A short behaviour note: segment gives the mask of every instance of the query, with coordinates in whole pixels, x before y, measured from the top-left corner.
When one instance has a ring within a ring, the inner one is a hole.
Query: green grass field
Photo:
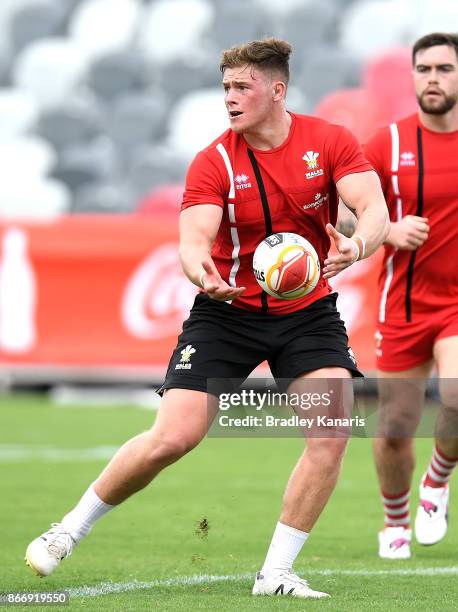
[[[116,447],[133,434],[149,427],[155,413],[127,406],[123,408],[55,407],[43,396],[0,396],[0,455],[2,532],[0,550],[1,576],[0,591],[70,591],[70,609],[151,610],[325,610],[349,611],[362,610],[457,610],[458,597],[458,531],[455,518],[458,514],[457,496],[452,494],[451,529],[445,540],[431,549],[414,545],[414,557],[409,561],[390,562],[376,558],[376,537],[382,518],[369,441],[356,439],[351,442],[338,488],[296,563],[297,572],[310,580],[312,587],[330,592],[332,599],[315,601],[250,596],[254,572],[260,568],[278,515],[283,488],[302,447],[300,439],[206,439],[195,451],[160,475],[154,484],[100,521],[93,532],[51,578],[37,579],[22,561],[27,544],[71,508],[104,465]],[[418,460],[417,481],[430,456],[431,440],[417,440]],[[198,528],[204,518],[208,522],[209,530]],[[416,487],[412,499],[414,512],[417,500]]]

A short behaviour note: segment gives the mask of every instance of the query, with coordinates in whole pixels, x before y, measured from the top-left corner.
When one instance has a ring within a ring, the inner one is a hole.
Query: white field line
[[[159,587],[193,586],[203,584],[254,580],[254,573],[243,573],[245,574],[222,575],[196,575],[177,577],[164,580],[158,580],[146,582],[134,581],[119,583],[108,582],[90,586],[85,586],[63,589],[69,593],[70,598],[87,597],[94,597],[112,594],[151,589]],[[449,567],[433,567],[402,569],[358,570],[332,569],[328,570],[308,569],[303,572],[307,575],[334,576],[360,576],[364,577],[379,576],[423,576],[458,575],[458,565]]]
[[[89,448],[60,448],[51,446],[37,445],[0,444],[0,462],[9,462],[41,459],[58,462],[71,461],[80,461],[105,460],[110,459],[119,448],[116,446],[100,446]]]

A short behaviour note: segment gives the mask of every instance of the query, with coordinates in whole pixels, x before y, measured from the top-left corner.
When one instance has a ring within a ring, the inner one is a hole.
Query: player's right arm
[[[199,204],[183,210],[180,215],[180,239],[179,254],[183,270],[187,277],[196,285],[202,288],[211,298],[224,301],[235,299],[241,295],[245,289],[244,287],[231,287],[222,279],[211,257],[211,249],[221,222],[223,211],[220,206],[209,204]]]
[[[229,190],[227,174],[222,157],[212,149],[213,155],[206,150],[198,153],[188,169],[179,225],[180,238],[179,253],[183,270],[189,280],[202,289],[212,298],[217,300],[226,301],[235,299],[242,294],[246,287],[232,287],[221,277],[211,256],[211,251],[222,221],[225,204],[225,197]]]

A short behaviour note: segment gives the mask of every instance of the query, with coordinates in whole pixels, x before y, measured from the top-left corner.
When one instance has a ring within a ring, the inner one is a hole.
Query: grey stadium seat
[[[35,0],[31,4],[21,7],[11,16],[10,25],[10,38],[12,45],[13,53],[16,54],[31,42],[38,39],[61,34],[63,33],[63,28],[66,16],[66,10],[65,3],[58,3],[53,0]]]
[[[93,91],[99,96],[104,99],[112,99],[124,93],[131,91],[140,90],[144,88],[147,82],[145,74],[146,66],[144,66],[142,56],[132,51],[126,52],[115,52],[98,57],[93,59],[89,69],[88,82]]]
[[[318,45],[322,44],[327,46],[332,45],[332,41],[335,33],[335,26],[337,18],[337,12],[330,2],[315,2],[301,7],[293,9],[285,18],[283,28],[283,33],[286,38],[293,46],[293,54],[291,60],[291,64],[293,72],[300,66],[300,60],[314,49]]]
[[[202,58],[199,62],[195,58],[189,59],[176,60],[167,65],[166,69],[162,72],[160,80],[161,88],[171,100],[175,100],[179,97],[186,94],[195,89],[204,89],[217,86],[221,80],[221,75],[218,67],[217,56],[214,62],[210,62],[207,58]]]
[[[144,146],[139,148],[133,153],[131,163],[128,169],[127,177],[130,188],[137,201],[154,188],[164,184],[176,182],[183,182],[186,171],[186,165],[173,152],[169,147],[157,146]]]
[[[145,143],[163,139],[167,128],[167,107],[165,98],[158,92],[151,92],[147,91],[143,93],[128,93],[118,98],[113,104],[108,113],[107,132],[116,144],[123,149],[127,149],[127,155],[131,149]]]
[[[278,24],[274,24],[270,14],[265,11],[260,11],[259,7],[244,0],[232,0],[225,2],[218,2],[218,9],[215,13],[214,23],[209,34],[214,44],[216,49],[224,49],[237,44],[268,35],[272,35],[272,32],[278,30]]]
[[[125,185],[112,182],[103,182],[85,186],[76,191],[71,213],[82,214],[90,213],[95,214],[105,214],[128,213],[133,211],[135,207],[135,201]]]
[[[96,100],[83,99],[75,97],[69,99],[66,103],[43,111],[40,116],[37,125],[37,132],[53,144],[57,149],[61,149],[70,145],[86,141],[93,138],[102,131],[103,121],[103,110],[97,105]]]
[[[83,186],[109,179],[118,174],[119,170],[119,160],[117,151],[112,142],[106,136],[101,136],[91,143],[87,143],[70,146],[60,153],[56,166],[51,174],[66,184],[74,192]]]
[[[294,83],[302,89],[310,102],[314,105],[323,96],[338,89],[355,86],[360,82],[361,61],[346,52],[335,47],[321,46],[315,48],[302,58],[302,70],[293,77]]]

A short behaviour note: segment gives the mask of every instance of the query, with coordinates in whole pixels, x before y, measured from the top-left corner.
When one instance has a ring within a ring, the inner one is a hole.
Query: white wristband
[[[358,244],[352,237],[352,240],[354,244],[356,247],[357,251],[356,256],[352,263],[353,263],[359,260],[360,256],[360,249]]]
[[[358,259],[362,259],[365,257],[366,247],[366,242],[364,238],[360,235],[358,234],[354,234],[351,238],[353,239],[356,244],[357,244],[359,253],[358,258]],[[361,244],[361,249],[360,247],[356,239],[355,238],[359,240]]]

